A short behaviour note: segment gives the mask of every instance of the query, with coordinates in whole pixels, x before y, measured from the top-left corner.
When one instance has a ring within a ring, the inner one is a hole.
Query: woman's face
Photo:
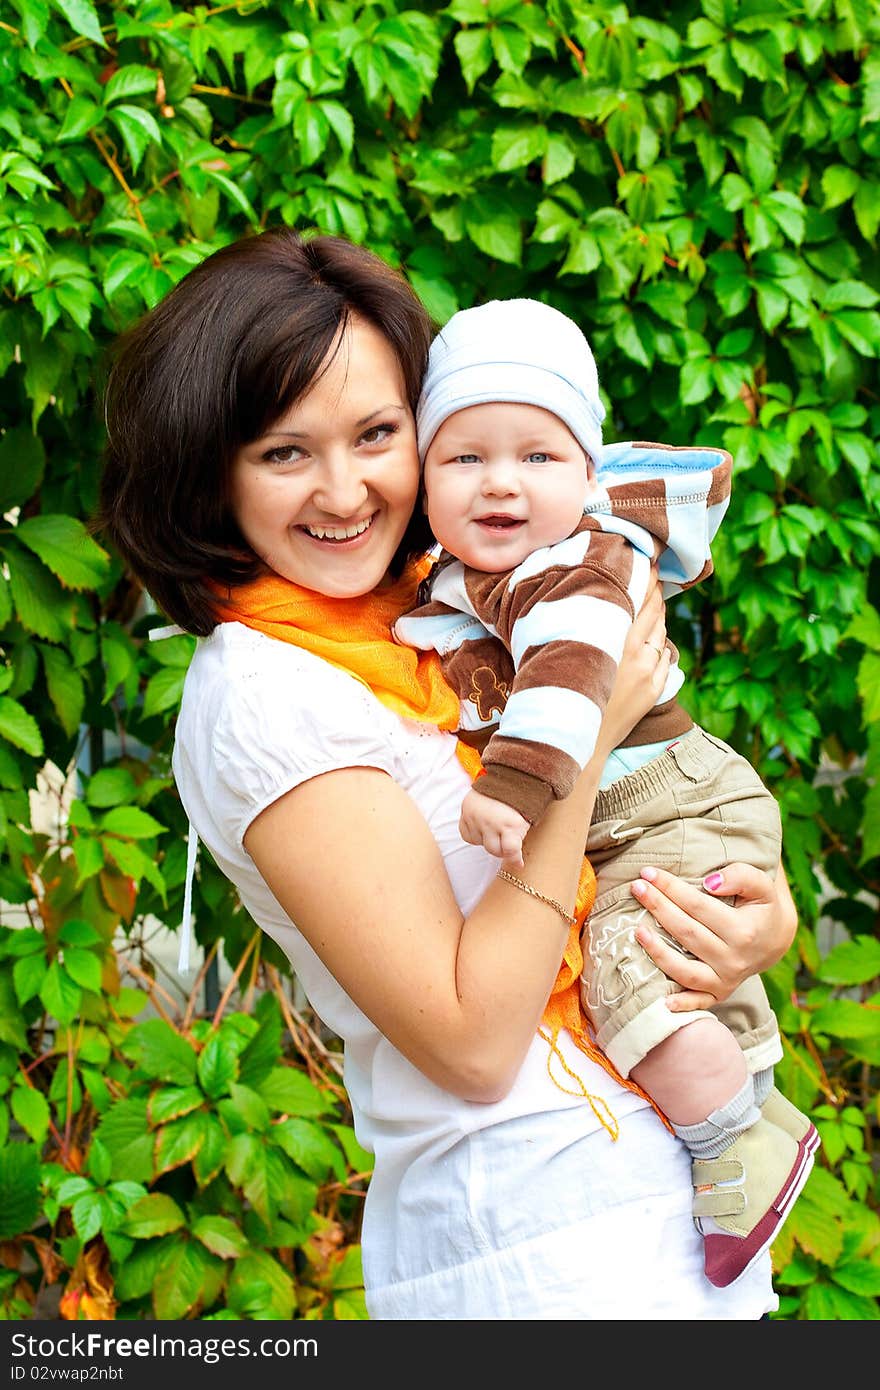
[[[366,320],[352,316],[340,342],[331,349],[329,364],[308,392],[260,438],[240,448],[233,462],[231,476],[232,510],[243,536],[267,567],[286,579],[333,598],[364,596],[386,579],[389,565],[404,535],[417,496],[419,469],[415,426],[397,356],[384,335]]]

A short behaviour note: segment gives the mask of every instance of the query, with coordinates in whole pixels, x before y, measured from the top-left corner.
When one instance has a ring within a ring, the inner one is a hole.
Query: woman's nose
[[[347,454],[327,460],[322,467],[314,495],[317,505],[326,512],[344,518],[355,515],[367,499],[369,489],[367,480],[357,460]]]

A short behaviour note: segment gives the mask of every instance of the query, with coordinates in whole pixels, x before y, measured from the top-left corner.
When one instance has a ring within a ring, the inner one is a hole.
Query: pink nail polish
[[[703,881],[704,887],[711,892],[715,892],[722,887],[723,880],[722,873],[716,872],[705,877]]]

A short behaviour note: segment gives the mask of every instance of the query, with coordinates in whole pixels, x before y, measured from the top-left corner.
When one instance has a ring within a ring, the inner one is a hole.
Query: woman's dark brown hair
[[[206,636],[215,626],[209,581],[232,586],[253,578],[259,562],[244,540],[229,509],[230,466],[239,448],[259,437],[312,386],[333,342],[353,312],[369,321],[386,336],[400,362],[410,406],[415,411],[432,334],[430,317],[405,279],[375,254],[341,238],[322,235],[304,237],[288,228],[277,228],[239,240],[209,256],[117,341],[105,394],[107,442],[94,531],[107,536],[165,615],[193,634]],[[393,563],[394,573],[432,544],[425,519],[417,507]]]

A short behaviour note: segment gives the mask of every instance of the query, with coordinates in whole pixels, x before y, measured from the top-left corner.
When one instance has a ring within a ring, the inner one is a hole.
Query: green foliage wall
[[[818,1121],[825,1153],[774,1252],[784,1318],[877,1319],[880,1284],[878,1193],[880,726],[878,291],[880,16],[868,0],[690,0],[678,5],[455,0],[451,5],[242,0],[209,8],[157,0],[4,0],[0,8],[0,654],[0,899],[0,1138],[0,1236],[16,1254],[0,1277],[5,1316],[28,1316],[37,1290],[65,1289],[64,1316],[359,1317],[356,1209],[327,1198],[364,1167],[326,1073],[317,1076],[283,990],[264,995],[278,1006],[222,1018],[165,1017],[177,1051],[138,1012],[163,1007],[141,939],[145,921],[180,921],[185,826],[167,771],[173,719],[192,643],[182,638],[150,644],[136,586],[88,534],[102,443],[98,388],[108,342],[204,255],[246,230],[281,222],[345,234],[401,265],[439,323],[471,302],[521,294],[546,298],[577,319],[593,342],[608,407],[608,437],[721,443],[735,456],[734,497],[716,546],[716,577],[669,611],[695,716],[750,757],[781,801],[786,863],[802,916],[796,947],[767,980],[787,1038],[780,1085]],[[264,988],[283,966],[204,857],[194,903],[199,939]],[[71,812],[52,833],[33,825],[31,792],[46,759],[62,769],[81,765]]]

